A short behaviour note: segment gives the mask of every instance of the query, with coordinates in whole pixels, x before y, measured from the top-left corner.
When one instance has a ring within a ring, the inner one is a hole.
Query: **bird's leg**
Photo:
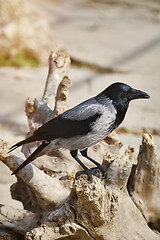
[[[70,153],[73,158],[79,163],[84,170],[84,172],[88,175],[88,179],[92,182],[93,182],[92,174],[88,168],[84,165],[77,155],[78,150],[71,150]],[[77,174],[76,175],[77,177]]]
[[[88,156],[87,151],[89,149],[85,148],[87,149],[80,151],[82,155],[83,156],[89,160],[97,166],[100,171],[101,171],[102,175],[105,175],[105,171],[100,163],[99,163],[90,157]]]

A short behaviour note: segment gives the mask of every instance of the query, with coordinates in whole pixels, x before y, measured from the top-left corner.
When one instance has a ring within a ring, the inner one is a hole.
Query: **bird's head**
[[[140,90],[134,89],[128,85],[123,83],[117,82],[118,83],[114,83],[107,88],[106,88],[104,92],[106,96],[107,96],[112,100],[114,104],[118,105],[125,104],[123,105],[128,105],[131,100],[143,98],[150,98],[150,96],[146,93]]]
[[[129,104],[130,101],[135,99],[146,98],[146,99],[151,97],[146,93],[140,90],[134,89],[128,85],[123,83],[117,82],[118,83],[114,83],[111,85],[98,95],[97,94],[96,98],[101,104],[106,105],[107,109],[109,106],[107,99],[108,99],[111,101],[115,108],[117,113],[116,115],[115,126],[117,127],[123,120],[127,111]]]

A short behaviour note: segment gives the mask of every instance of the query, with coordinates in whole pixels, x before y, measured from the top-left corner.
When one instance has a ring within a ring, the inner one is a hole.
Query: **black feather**
[[[18,172],[28,164],[34,160],[34,159],[38,157],[40,152],[50,144],[50,141],[46,142],[48,141],[43,141],[43,143],[29,156],[18,168],[14,171],[13,172],[11,175],[17,174]]]
[[[53,140],[57,138],[68,138],[89,133],[91,131],[92,123],[93,123],[102,115],[98,113],[84,120],[75,120],[65,119],[60,116],[57,117],[49,121],[39,128],[33,133],[33,135],[26,139],[21,141],[10,147],[9,152],[9,153],[19,147],[27,143],[31,142],[45,140],[49,140],[47,141]]]
[[[93,116],[86,118],[88,119],[82,120],[74,120],[62,118],[63,117],[59,116],[49,121],[35,131],[34,134],[36,136],[37,140],[53,140],[57,138],[70,138],[75,136],[82,135],[89,133],[91,131],[92,125],[101,115],[102,114],[98,113]]]
[[[10,147],[9,152],[7,153],[9,153],[19,147],[27,143],[37,141],[36,138],[37,137],[33,135],[29,137],[28,138],[17,143]]]

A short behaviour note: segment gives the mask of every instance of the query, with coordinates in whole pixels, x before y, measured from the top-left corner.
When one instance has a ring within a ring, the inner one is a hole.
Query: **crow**
[[[84,170],[90,180],[92,180],[92,175],[91,170],[86,167],[79,158],[77,154],[79,149],[82,156],[83,156],[95,164],[104,175],[104,171],[101,164],[96,161],[88,156],[87,151],[88,147],[93,145],[106,138],[112,131],[118,127],[123,120],[127,111],[130,101],[135,99],[146,98],[151,98],[148,94],[142,91],[131,88],[129,85],[119,82],[115,82],[100,93],[96,96],[89,99],[70,109],[56,117],[47,122],[36,130],[32,133],[34,134],[24,140],[17,143],[10,148],[10,152],[19,147],[27,143],[38,141],[41,141],[41,145],[11,174],[16,174],[29,163],[41,155],[46,153],[52,149],[57,149],[64,148],[70,150],[71,155],[81,166]]]

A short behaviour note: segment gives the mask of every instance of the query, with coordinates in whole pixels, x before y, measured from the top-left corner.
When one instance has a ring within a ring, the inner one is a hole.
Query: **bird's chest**
[[[108,111],[104,112],[102,116],[96,121],[92,127],[92,132],[96,133],[96,134],[102,138],[104,138],[115,129],[114,125],[116,120],[116,114],[115,110],[114,112],[107,113],[109,112]]]

